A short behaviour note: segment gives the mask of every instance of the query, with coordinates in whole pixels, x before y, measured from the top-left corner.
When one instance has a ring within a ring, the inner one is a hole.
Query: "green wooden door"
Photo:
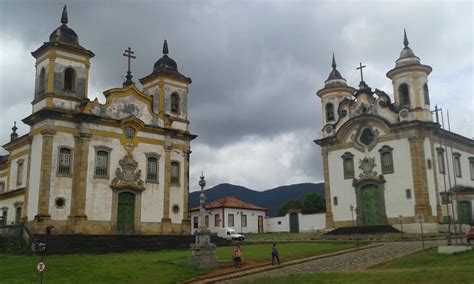
[[[471,224],[472,220],[472,209],[470,201],[460,201],[458,205],[459,207],[459,222],[463,224]]]
[[[120,234],[133,234],[134,230],[134,222],[135,200],[135,194],[127,192],[119,193],[118,200],[117,223],[117,232]]]
[[[369,226],[372,225],[381,225],[381,219],[379,215],[380,205],[379,192],[377,186],[373,185],[367,185],[361,189],[362,201],[362,209],[363,225]]]
[[[290,232],[297,233],[299,232],[299,226],[298,213],[290,213],[289,217],[290,219]]]

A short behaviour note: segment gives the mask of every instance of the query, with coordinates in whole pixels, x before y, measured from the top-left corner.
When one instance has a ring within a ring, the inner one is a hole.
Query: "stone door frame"
[[[368,181],[361,182],[355,187],[355,191],[356,197],[357,208],[359,208],[359,212],[356,217],[357,217],[358,225],[361,226],[365,226],[363,221],[364,219],[362,207],[362,188],[371,185],[375,186],[377,188],[380,205],[378,214],[381,218],[382,223],[379,225],[384,225],[388,224],[388,220],[386,212],[385,199],[385,191],[384,182],[378,182],[374,180],[366,180]]]
[[[120,234],[117,229],[118,215],[118,198],[120,193],[124,193],[126,192],[131,193],[135,195],[134,214],[134,226],[133,233],[134,235],[140,233],[141,211],[141,200],[142,198],[141,191],[130,189],[121,189],[119,190],[113,190],[112,203],[112,216],[111,220],[112,224],[112,230],[113,234]]]

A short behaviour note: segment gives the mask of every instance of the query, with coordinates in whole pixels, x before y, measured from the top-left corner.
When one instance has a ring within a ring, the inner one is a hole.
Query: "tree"
[[[325,212],[326,208],[325,207],[325,200],[315,193],[307,193],[302,203],[303,204],[303,208],[302,212],[303,214],[307,214],[320,213]]]
[[[301,201],[299,200],[289,200],[280,207],[277,213],[277,216],[285,216],[288,212],[288,210],[292,209],[296,209],[300,210],[303,209],[303,205]]]

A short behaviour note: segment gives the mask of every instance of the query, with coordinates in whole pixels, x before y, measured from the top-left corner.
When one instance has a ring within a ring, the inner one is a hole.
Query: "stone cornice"
[[[3,200],[19,196],[24,194],[26,189],[27,188],[19,188],[19,189],[8,191],[5,192],[0,194],[0,200]]]

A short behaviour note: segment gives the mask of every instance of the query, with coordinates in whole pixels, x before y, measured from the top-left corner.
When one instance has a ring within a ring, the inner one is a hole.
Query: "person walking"
[[[240,268],[242,265],[242,257],[241,252],[240,245],[237,245],[235,249],[234,250],[233,256],[235,263],[236,268]]]
[[[276,243],[273,243],[272,250],[272,265],[275,265],[275,259],[279,265],[280,263],[280,261],[278,251],[276,247]]]

